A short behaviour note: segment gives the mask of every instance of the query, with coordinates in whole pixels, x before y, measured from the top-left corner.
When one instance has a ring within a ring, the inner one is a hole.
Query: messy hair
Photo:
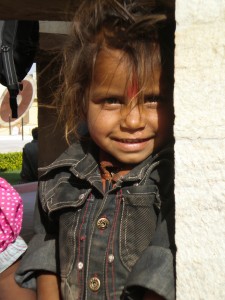
[[[168,82],[173,83],[174,18],[174,0],[82,0],[78,8],[75,13],[72,23],[71,32],[62,54],[61,82],[57,94],[57,106],[59,111],[59,115],[65,123],[65,135],[68,142],[70,135],[79,139],[78,129],[80,125],[86,119],[89,91],[91,85],[96,58],[102,47],[122,50],[127,56],[129,61],[135,69],[137,74],[138,80],[142,81],[146,79],[146,75],[153,62],[154,52],[159,53],[158,58],[162,67],[165,65],[169,72]],[[141,86],[140,82],[137,83]]]

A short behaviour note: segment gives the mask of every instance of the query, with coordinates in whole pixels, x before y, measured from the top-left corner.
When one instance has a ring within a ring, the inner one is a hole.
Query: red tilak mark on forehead
[[[137,80],[133,80],[131,84],[129,85],[127,89],[127,93],[128,99],[132,99],[133,98],[137,95],[138,89],[138,85]]]

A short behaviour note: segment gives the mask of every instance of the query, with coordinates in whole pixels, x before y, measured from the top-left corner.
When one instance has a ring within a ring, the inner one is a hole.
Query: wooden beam
[[[42,51],[55,51],[57,52],[61,50],[67,38],[67,35],[60,34],[44,33],[40,33],[39,40],[39,50]]]
[[[66,21],[70,21],[77,6],[80,0],[15,0],[0,0],[0,19],[3,20],[11,19],[22,20],[33,20]]]

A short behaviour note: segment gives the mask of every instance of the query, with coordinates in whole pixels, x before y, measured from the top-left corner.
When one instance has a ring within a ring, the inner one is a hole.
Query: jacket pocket
[[[87,199],[91,191],[90,186],[85,182],[83,182],[77,179],[75,180],[71,180],[71,176],[65,175],[56,180],[54,184],[52,183],[45,186],[44,187],[41,193],[41,200],[43,208],[47,213],[49,215],[53,214],[58,211],[62,209],[69,208],[74,207],[72,208],[77,208],[83,205]]]
[[[139,186],[141,187],[136,187],[132,190],[127,191],[127,193],[123,193],[123,197],[122,216],[120,226],[120,258],[125,267],[131,272],[131,269],[138,259],[143,251],[147,248],[150,243],[154,233],[156,226],[157,214],[155,205],[157,202],[157,186],[151,186],[151,189],[146,192],[146,187]]]

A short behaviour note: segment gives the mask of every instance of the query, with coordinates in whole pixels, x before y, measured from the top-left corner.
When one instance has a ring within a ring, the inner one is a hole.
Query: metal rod
[[[22,140],[24,140],[24,121],[22,117]]]
[[[11,116],[9,114],[9,135],[11,135],[12,134],[11,129]]]

